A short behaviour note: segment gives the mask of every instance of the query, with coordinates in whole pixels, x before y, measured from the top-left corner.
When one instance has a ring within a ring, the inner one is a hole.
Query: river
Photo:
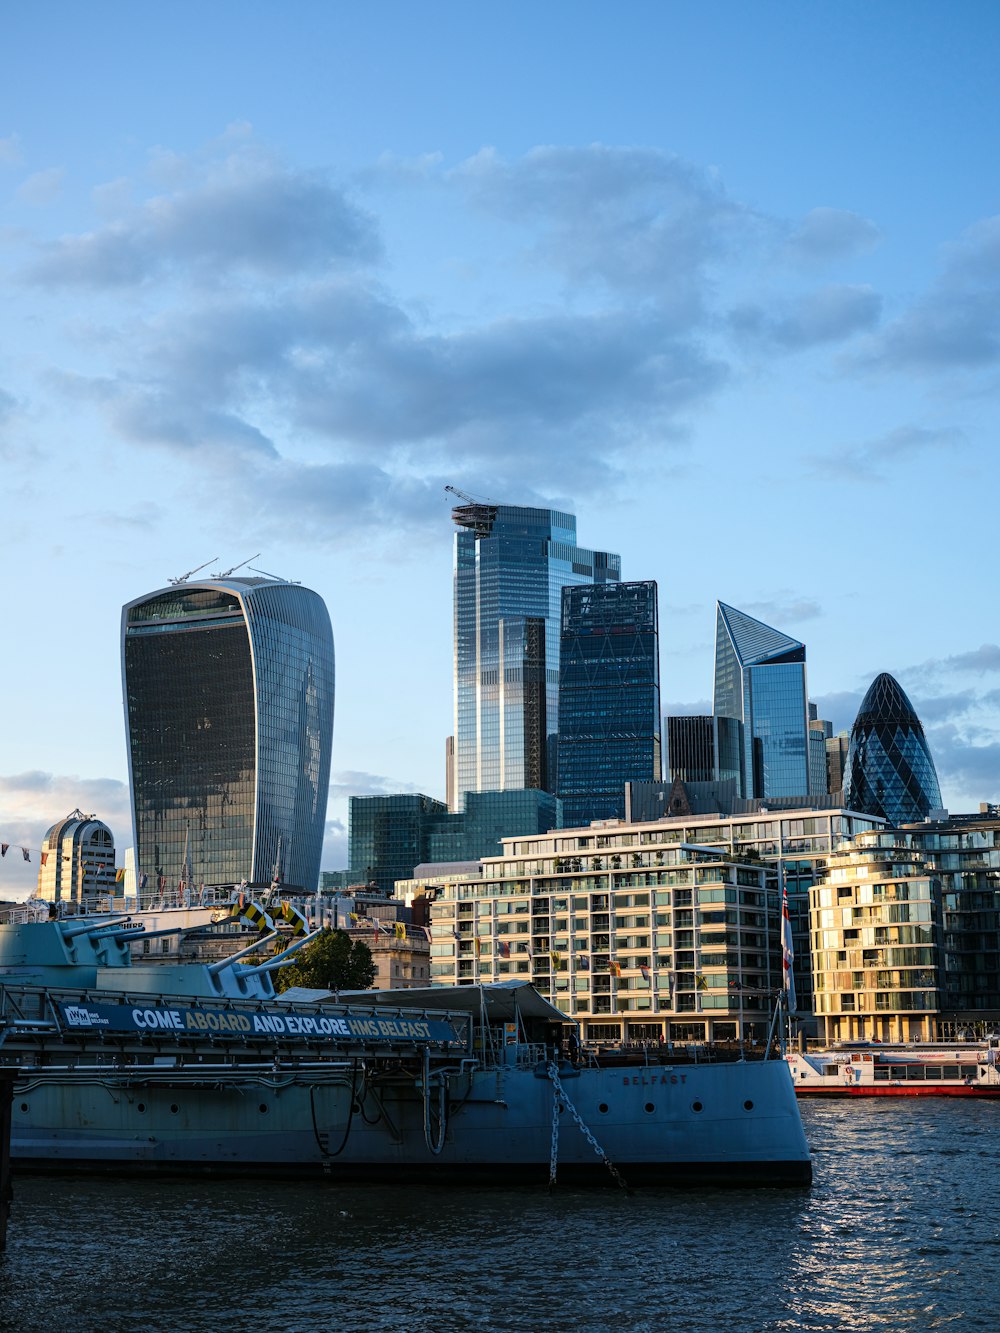
[[[641,1189],[628,1197],[615,1189],[539,1188],[446,1189],[189,1179],[17,1178],[7,1251],[0,1259],[0,1329],[60,1333],[197,1333],[226,1330],[464,1333],[468,1330],[653,1330],[744,1333],[779,1331],[985,1329],[997,1324],[994,1266],[1000,1259],[1000,1102],[877,1099],[801,1104],[816,1168],[811,1190]]]

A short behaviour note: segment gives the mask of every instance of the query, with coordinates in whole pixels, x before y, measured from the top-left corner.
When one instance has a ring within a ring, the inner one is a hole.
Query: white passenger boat
[[[1000,1097],[1000,1040],[994,1038],[980,1043],[915,1043],[899,1047],[870,1044],[849,1045],[819,1052],[788,1054],[787,1059],[797,1095],[846,1097],[907,1096]]]
[[[52,921],[0,927],[0,1066],[15,1070],[11,1150],[17,1168],[324,1173],[334,1178],[529,1179],[588,1177],[614,1168],[632,1186],[654,1181],[781,1185],[809,1183],[811,1165],[788,1066],[782,1059],[686,1062],[677,1054],[663,1063],[621,1066],[569,1062],[558,1053],[568,1019],[526,983],[344,994],[291,991],[276,997],[269,974],[292,950],[257,966],[235,957],[211,964],[132,964],[133,924],[110,917],[101,922]]]

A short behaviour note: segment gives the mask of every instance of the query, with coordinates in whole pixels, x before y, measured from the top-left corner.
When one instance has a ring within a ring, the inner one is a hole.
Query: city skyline
[[[472,11],[444,1],[439,26],[399,3],[372,14],[305,4],[296,23],[256,5],[145,13],[103,3],[85,11],[58,1],[44,10],[12,5],[0,97],[0,230],[4,284],[0,396],[7,569],[17,575],[0,678],[8,705],[0,774],[0,834],[37,850],[46,829],[77,807],[108,823],[121,856],[128,843],[127,763],[117,659],[117,608],[205,561],[209,573],[246,560],[317,589],[329,608],[338,649],[338,707],[324,869],[346,865],[347,796],[411,790],[444,797],[444,739],[452,729],[451,484],[483,499],[573,512],[588,547],[622,554],[622,579],[659,583],[663,713],[711,712],[714,603],[719,599],[807,644],[810,697],[840,731],[879,672],[897,678],[922,720],[948,809],[1000,800],[1000,639],[988,615],[1000,349],[994,132],[1000,101],[992,64],[1000,14],[987,3],[830,8],[637,5],[614,17],[597,5]],[[0,896],[32,887],[38,866],[0,861]]]

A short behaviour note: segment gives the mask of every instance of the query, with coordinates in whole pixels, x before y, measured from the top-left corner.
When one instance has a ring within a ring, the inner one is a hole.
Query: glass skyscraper
[[[657,584],[652,581],[574,586],[563,589],[559,689],[558,788],[563,805],[563,827],[579,827],[596,819],[625,818],[624,784],[628,781],[655,781],[661,776]]]
[[[455,791],[450,795],[458,811],[464,808],[465,793],[519,789],[554,790],[554,741],[558,726],[559,654],[562,589],[566,586],[619,581],[620,557],[577,547],[575,516],[551,510],[471,502],[452,509],[456,526],[454,581],[454,621]]]
[[[125,605],[122,616],[122,663],[137,876],[151,890],[165,886],[270,882],[276,873],[284,884],[313,890],[318,882],[329,782],[334,700],[334,655],[330,619],[321,597],[301,585],[262,578],[217,578],[164,588]]]
[[[937,775],[921,724],[906,694],[891,675],[882,672],[873,682],[865,696],[851,730],[844,776],[844,801],[850,808],[883,818],[895,825],[922,821],[932,810],[940,810],[942,802]]]
[[[746,797],[804,796],[810,792],[808,713],[804,644],[727,605],[717,603],[716,657],[713,713],[718,717],[732,717],[742,723],[742,748],[740,756],[740,791]]]

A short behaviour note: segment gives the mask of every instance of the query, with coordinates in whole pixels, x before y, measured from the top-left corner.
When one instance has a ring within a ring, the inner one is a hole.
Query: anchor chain
[[[550,1062],[547,1066],[547,1072],[554,1088],[552,1137],[549,1188],[553,1187],[556,1181],[558,1133],[559,1101],[563,1102],[572,1115],[581,1132],[608,1170],[614,1181],[625,1193],[630,1195],[631,1191],[623,1177],[599,1143],[565,1092],[559,1078],[557,1066]]]

